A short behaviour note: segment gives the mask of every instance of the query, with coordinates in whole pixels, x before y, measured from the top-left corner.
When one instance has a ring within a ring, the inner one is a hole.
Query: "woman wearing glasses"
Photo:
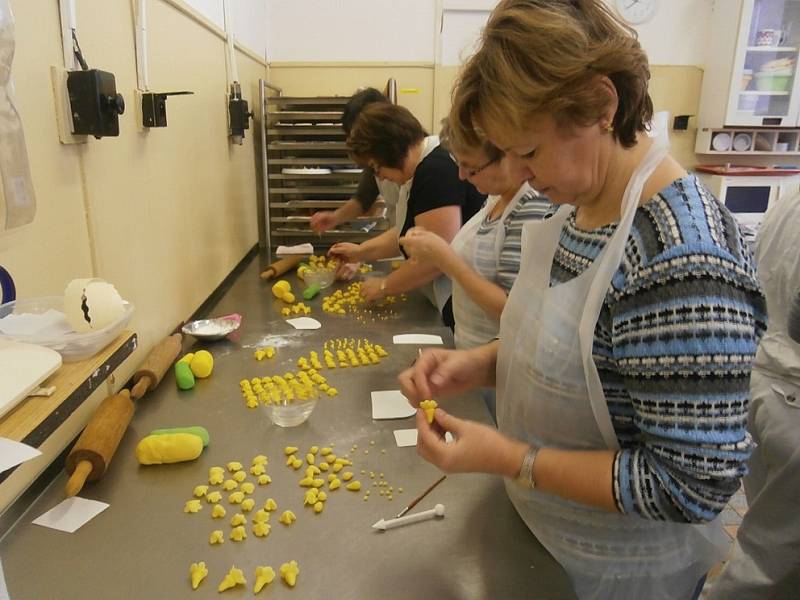
[[[428,136],[419,122],[406,108],[386,103],[375,103],[364,108],[352,128],[347,143],[354,160],[361,166],[371,168],[379,179],[393,182],[401,186],[396,211],[395,227],[360,244],[336,243],[329,253],[348,262],[369,261],[395,256],[402,252],[397,239],[413,227],[420,226],[450,242],[463,225],[479,210],[485,199],[471,184],[459,178],[458,168],[448,153],[440,144],[438,136]],[[445,324],[453,328],[450,281],[432,264],[414,264],[406,263],[386,277],[369,278],[362,283],[361,293],[369,301],[419,288],[442,314]]]
[[[490,194],[483,208],[466,223],[450,243],[432,232],[421,227],[414,227],[400,240],[400,244],[411,258],[422,264],[430,264],[449,277],[453,284],[453,309],[455,324],[455,345],[457,349],[466,350],[488,343],[498,336],[500,318],[510,290],[518,274],[520,262],[522,225],[526,222],[543,219],[551,207],[550,202],[535,192],[527,183],[524,171],[507,159],[502,151],[488,141],[475,148],[459,138],[445,120],[441,134],[443,145],[447,146],[458,167],[459,177],[470,182],[482,193]],[[487,388],[481,392],[490,411],[494,417],[495,390]]]

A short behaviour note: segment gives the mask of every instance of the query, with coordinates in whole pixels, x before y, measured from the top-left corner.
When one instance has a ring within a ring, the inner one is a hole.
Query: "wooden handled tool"
[[[102,402],[66,459],[66,470],[71,475],[66,486],[66,497],[71,497],[79,493],[86,481],[95,481],[104,474],[133,416],[135,406],[127,389],[107,398]]]
[[[290,270],[304,260],[308,255],[293,255],[278,260],[267,267],[259,276],[263,279],[271,279],[279,276]]]
[[[165,373],[170,367],[180,352],[182,341],[182,336],[179,332],[166,338],[151,350],[141,367],[133,375],[134,384],[131,391],[131,395],[134,400],[140,399],[146,392],[155,388],[160,382]]]
[[[133,416],[135,408],[134,400],[140,398],[147,392],[156,387],[181,350],[182,335],[178,333],[164,339],[150,351],[140,369],[133,376],[134,385],[132,391],[124,390],[102,401],[73,448],[67,457],[65,467],[70,476],[66,486],[66,497],[71,497],[79,493],[86,481],[94,481],[103,476]]]

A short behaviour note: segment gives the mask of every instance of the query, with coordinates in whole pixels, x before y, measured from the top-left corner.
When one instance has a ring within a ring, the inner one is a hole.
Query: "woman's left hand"
[[[472,421],[456,418],[438,407],[434,414],[434,422],[429,424],[422,409],[418,409],[416,419],[418,432],[417,451],[424,459],[448,473],[459,472],[484,472],[516,477],[517,473],[507,472],[515,470],[514,464],[519,460],[520,465],[525,452],[525,445],[505,437],[494,428]],[[454,442],[445,443],[444,434],[447,430],[454,436]],[[519,459],[515,457],[520,454]]]
[[[405,236],[400,238],[399,242],[410,258],[439,267],[444,258],[452,251],[449,243],[438,235],[421,227],[415,227],[408,230]]]
[[[371,302],[377,301],[383,299],[385,295],[384,291],[380,289],[381,285],[385,278],[383,277],[368,277],[361,283],[360,292],[362,297],[364,297],[366,301]]]
[[[359,267],[361,266],[361,262],[357,262],[351,263],[347,262],[345,263],[341,263],[337,268],[335,274],[335,279],[341,281],[350,281],[355,275],[358,271]]]

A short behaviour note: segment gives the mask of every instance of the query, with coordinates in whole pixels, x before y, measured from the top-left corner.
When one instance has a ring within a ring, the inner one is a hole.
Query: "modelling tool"
[[[386,520],[382,519],[371,526],[375,529],[384,530],[426,520],[432,519],[436,517],[443,517],[445,513],[445,508],[443,504],[436,504],[434,508],[426,511]]]
[[[306,258],[306,255],[293,255],[278,260],[267,267],[260,275],[260,279],[271,279],[280,276],[293,268]]]
[[[403,517],[406,513],[414,507],[436,487],[442,482],[446,479],[446,475],[444,475],[430,486],[420,495],[411,502],[402,510],[397,514],[397,518]]]
[[[103,400],[67,457],[65,467],[70,476],[65,489],[67,498],[78,494],[86,481],[95,481],[104,475],[121,440],[133,416],[135,408],[134,399],[138,399],[157,385],[180,351],[182,338],[181,334],[176,334],[163,340],[151,350],[140,369],[133,376],[134,385],[132,391],[124,390]]]

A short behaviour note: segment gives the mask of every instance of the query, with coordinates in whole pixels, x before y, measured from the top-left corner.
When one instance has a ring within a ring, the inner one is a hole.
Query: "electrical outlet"
[[[88,139],[88,135],[76,135],[72,133],[73,129],[73,123],[68,91],[67,86],[67,70],[62,67],[55,66],[51,66],[51,79],[54,97],[56,113],[56,117],[60,142],[64,144],[74,144],[87,143]]]

